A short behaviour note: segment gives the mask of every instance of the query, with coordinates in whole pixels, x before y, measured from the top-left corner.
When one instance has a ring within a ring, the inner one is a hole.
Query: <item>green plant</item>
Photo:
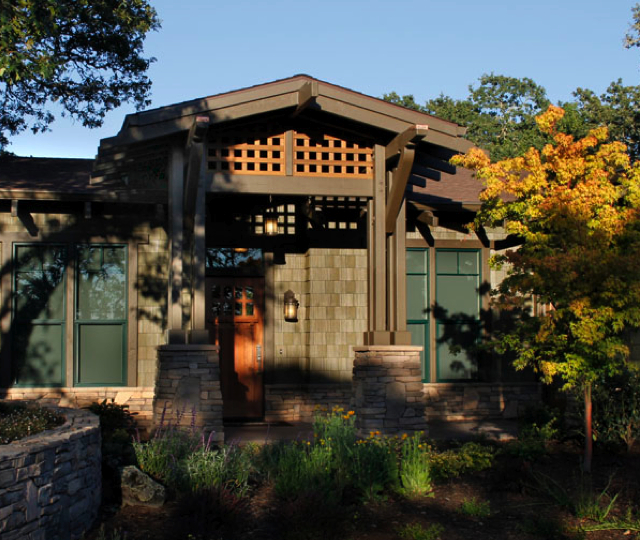
[[[404,439],[401,450],[402,456],[400,470],[400,487],[399,491],[404,495],[411,498],[419,497],[431,493],[432,489],[431,460],[428,451],[430,447],[421,440],[421,433],[416,433],[411,437]]]
[[[219,448],[211,448],[210,441],[203,441],[202,445],[187,456],[185,461],[186,467],[186,479],[189,489],[195,492],[214,488],[227,490],[235,495],[244,496],[249,488],[249,479],[253,469],[252,458],[256,448],[250,445],[243,447],[236,445],[226,445]]]
[[[589,519],[600,523],[606,520],[614,506],[619,495],[619,492],[612,497],[609,493],[609,488],[611,484],[612,478],[610,478],[605,488],[599,492],[594,491],[591,481],[587,480],[583,477],[579,487],[578,494],[575,501],[573,511],[578,518]]]
[[[640,371],[637,367],[627,366],[618,374],[614,375],[602,376],[594,385],[592,398],[594,410],[593,414],[594,422],[594,440],[617,446],[623,443],[629,452],[640,433],[640,393],[638,389],[640,385]]]
[[[566,530],[565,526],[555,517],[544,515],[534,515],[526,518],[519,522],[517,526],[519,530],[527,534],[534,535],[545,540],[563,540],[567,539]]]
[[[127,536],[126,534],[119,530],[114,529],[109,532],[108,533],[103,523],[99,530],[97,535],[96,540],[126,540]]]
[[[134,416],[129,410],[129,406],[125,404],[117,404],[113,398],[109,403],[106,399],[99,403],[95,402],[88,406],[87,409],[99,417],[102,435],[109,437],[117,431],[122,430],[128,432],[132,432],[135,427],[135,420]]]
[[[37,406],[36,404],[30,403],[14,402],[16,403],[0,402],[0,444],[7,444],[11,442],[58,426],[64,423],[64,418],[51,410]]]
[[[411,540],[436,540],[440,539],[442,534],[444,531],[444,527],[439,524],[432,524],[425,528],[424,526],[419,523],[413,523],[411,524],[407,524],[402,527],[399,532],[399,536],[404,539]]]
[[[386,488],[397,484],[398,474],[397,460],[392,448],[385,439],[368,439],[359,441],[353,445],[348,468],[348,479],[360,495],[367,501],[379,499]]]
[[[163,412],[160,424],[154,435],[148,442],[144,443],[138,439],[133,442],[133,446],[138,464],[141,470],[153,477],[163,482],[168,486],[177,489],[184,487],[186,476],[186,458],[196,450],[200,444],[193,427],[189,430],[179,428],[184,412],[176,412],[176,423],[164,423],[165,412]]]
[[[489,501],[477,500],[474,496],[470,499],[465,499],[462,503],[460,507],[460,512],[465,515],[473,517],[481,518],[485,518],[489,517],[491,513]]]
[[[436,451],[433,447],[429,447],[429,457],[431,464],[431,468],[433,479],[442,480],[453,477],[457,477],[468,472],[478,472],[491,467],[496,454],[495,448],[475,442],[469,442],[464,444],[459,449],[452,449],[441,452]]]

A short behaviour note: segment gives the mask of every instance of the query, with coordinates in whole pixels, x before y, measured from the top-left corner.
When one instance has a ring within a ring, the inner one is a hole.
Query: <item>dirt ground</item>
[[[607,507],[611,497],[619,494],[606,521],[623,517],[629,508],[633,513],[626,518],[640,524],[640,452],[617,454],[601,449],[595,453],[592,475],[583,475],[580,471],[581,452],[577,442],[552,445],[548,455],[531,462],[501,452],[491,469],[450,480],[435,487],[433,496],[410,501],[396,495],[366,505],[355,500],[331,507],[311,497],[285,502],[278,500],[269,485],[256,486],[247,501],[173,500],[160,509],[108,506],[103,508],[101,521],[88,540],[106,539],[149,540],[319,539],[374,540],[409,538],[415,540],[579,539],[600,540],[640,538],[640,532],[627,527],[612,530],[584,531],[597,525],[595,521],[576,517],[569,507],[592,494],[591,499],[608,489],[600,501],[600,508]],[[461,510],[463,503],[470,501],[488,503],[489,515],[472,515]],[[414,526],[412,535],[407,529],[408,525]]]

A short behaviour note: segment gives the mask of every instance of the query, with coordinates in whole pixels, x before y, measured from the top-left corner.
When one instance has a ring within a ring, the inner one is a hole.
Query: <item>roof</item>
[[[10,199],[53,200],[57,199],[89,201],[112,201],[135,200],[136,192],[131,190],[114,191],[113,189],[106,190],[101,186],[91,186],[90,177],[95,161],[90,159],[34,157],[23,157],[10,155],[0,156],[0,199]],[[145,197],[149,196],[148,192]]]

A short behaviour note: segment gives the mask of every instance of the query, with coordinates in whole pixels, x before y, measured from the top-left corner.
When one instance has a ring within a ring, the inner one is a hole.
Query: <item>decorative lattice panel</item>
[[[311,216],[308,224],[308,228],[313,228],[319,225],[328,230],[357,230],[362,222],[367,202],[366,198],[350,197],[314,197],[311,201]]]
[[[277,203],[267,207],[264,212],[258,213],[251,216],[252,224],[252,229],[254,233],[260,235],[265,233],[264,227],[264,223],[267,217],[275,216],[277,218],[279,235],[296,235],[296,208],[294,204],[281,204]]]
[[[263,175],[285,175],[285,153],[284,134],[265,136],[257,136],[253,134],[235,134],[231,136],[210,137],[208,148],[208,167],[210,171],[232,174]]]
[[[227,134],[210,137],[208,148],[208,169],[214,173],[254,175],[286,175],[286,157],[289,152],[293,166],[292,175],[299,176],[373,178],[373,151],[370,145],[360,143],[324,134],[314,136],[299,132],[293,131],[289,149],[285,143],[286,138],[284,130],[271,130],[258,134],[254,132]]]
[[[312,137],[302,133],[294,133],[294,175],[307,176],[373,178],[373,151],[371,147],[366,146],[327,135],[322,135],[318,137]]]

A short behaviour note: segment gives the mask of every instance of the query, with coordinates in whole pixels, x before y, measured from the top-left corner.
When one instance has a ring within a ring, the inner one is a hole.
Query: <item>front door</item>
[[[225,419],[259,419],[263,417],[263,370],[264,362],[263,339],[264,301],[264,277],[208,277],[206,284],[206,299],[207,327],[210,332],[213,343],[220,346],[221,387],[223,398],[223,412]]]

